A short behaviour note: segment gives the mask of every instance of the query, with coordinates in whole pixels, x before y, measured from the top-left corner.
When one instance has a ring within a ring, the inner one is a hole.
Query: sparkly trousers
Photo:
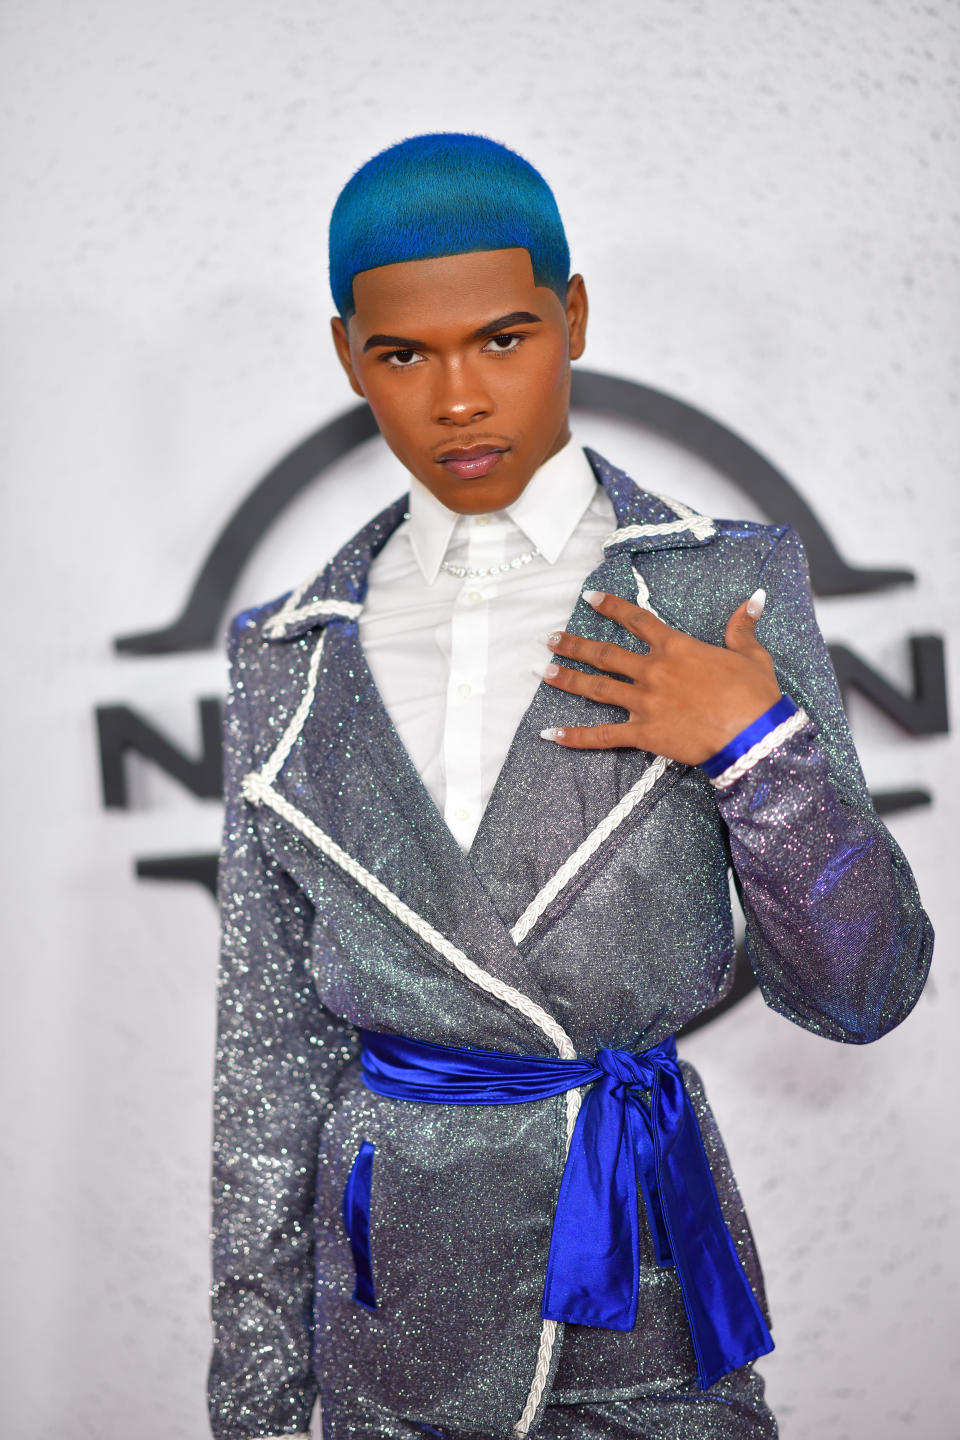
[[[695,1382],[633,1399],[549,1405],[536,1432],[536,1440],[776,1440],[778,1432],[775,1418],[764,1400],[764,1382],[751,1365],[729,1374],[706,1392],[698,1391]],[[419,1440],[428,1435],[444,1440],[501,1440],[491,1432],[445,1430],[393,1417],[376,1405],[322,1391],[323,1440]]]

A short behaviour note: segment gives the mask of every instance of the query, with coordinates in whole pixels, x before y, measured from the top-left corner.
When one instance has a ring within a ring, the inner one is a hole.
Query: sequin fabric
[[[703,1395],[694,1385],[684,1385],[625,1401],[548,1405],[538,1431],[538,1440],[777,1440],[777,1423],[765,1402],[763,1379],[749,1367],[732,1373]],[[489,1440],[490,1432],[464,1432],[425,1426],[407,1421],[357,1397],[325,1393],[322,1397],[323,1440],[421,1440],[426,1435],[445,1440]]]
[[[242,797],[243,776],[269,759],[301,701],[317,642],[324,641],[314,700],[275,780],[276,791],[476,963],[554,1015],[586,1057],[602,1046],[644,1050],[719,1000],[732,980],[733,936],[726,869],[732,859],[747,918],[747,948],[767,1003],[800,1025],[833,1040],[863,1043],[898,1025],[919,997],[933,940],[906,861],[871,807],[813,609],[799,539],[784,528],[717,522],[715,534],[641,532],[615,545],[583,585],[636,599],[636,568],[664,620],[718,645],[730,612],[761,584],[769,596],[757,634],[772,653],[782,683],[812,723],[722,793],[697,769],[673,765],[548,907],[519,946],[509,929],[544,884],[652,762],[643,751],[568,751],[540,740],[541,728],[610,718],[595,702],[541,685],[514,738],[469,854],[456,845],[402,746],[370,676],[353,619],[300,613],[268,640],[263,627],[280,602],[237,618],[230,636],[232,682],[226,725],[226,814],[221,873],[223,927],[214,1150],[214,1347],[208,1392],[216,1437],[263,1437],[306,1431],[319,1384],[408,1420],[451,1431],[508,1437],[527,1400],[540,1343],[542,1286],[565,1148],[564,1100],[465,1109],[380,1099],[360,1083],[357,1026],[450,1044],[554,1054],[541,1029],[462,975],[316,848],[302,828]],[[640,1308],[634,1332],[561,1328],[536,1423],[551,1403],[619,1404],[692,1382],[695,1368],[675,1273],[655,1267],[642,1213]],[[362,1141],[373,1144],[370,1236],[377,1311],[355,1305],[351,1249],[341,1223],[341,1196]],[[302,597],[362,603],[370,560],[403,518],[402,499],[357,533]],[[728,1160],[697,1075],[684,1068],[725,1216],[760,1304],[765,1304],[761,1271]],[[674,521],[674,510],[591,453],[621,527]],[[643,646],[581,601],[567,626],[580,634]]]

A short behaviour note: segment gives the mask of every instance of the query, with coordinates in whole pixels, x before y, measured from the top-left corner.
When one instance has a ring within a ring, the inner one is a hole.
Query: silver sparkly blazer
[[[729,613],[760,585],[769,597],[757,634],[774,658],[781,686],[809,716],[733,782],[717,790],[701,771],[635,750],[571,751],[540,740],[541,727],[610,719],[610,709],[542,684],[518,728],[470,852],[462,853],[420,780],[386,712],[357,638],[370,561],[404,518],[404,498],[373,519],[306,586],[233,622],[226,738],[226,819],[221,871],[223,939],[215,1100],[213,1354],[208,1385],[212,1427],[217,1438],[304,1434],[319,1386],[374,1401],[401,1417],[503,1437],[534,1433],[547,1401],[630,1396],[696,1375],[676,1272],[655,1267],[643,1213],[638,1324],[631,1333],[552,1323],[540,1318],[545,1269],[571,1114],[569,1096],[504,1107],[456,1107],[379,1098],[361,1084],[357,1027],[461,1046],[591,1058],[601,1046],[643,1051],[717,1002],[731,982],[734,945],[727,872],[731,865],[747,919],[746,946],[765,1001],[788,1019],[831,1040],[865,1044],[899,1024],[917,1000],[929,965],[933,936],[904,857],[871,807],[813,608],[801,545],[791,529],[711,520],[636,487],[628,477],[588,451],[619,524],[585,585],[650,605],[667,623],[719,645]],[[345,1185],[362,1142],[374,1145],[369,1228],[376,1311],[353,1301],[355,1274],[340,1208]],[[761,1272],[732,1172],[696,1072],[683,1066],[724,1212],[754,1290],[765,1308]],[[586,636],[644,647],[580,600],[567,627]]]

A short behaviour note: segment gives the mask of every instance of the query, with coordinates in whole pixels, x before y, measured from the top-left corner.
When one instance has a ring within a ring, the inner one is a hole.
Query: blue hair
[[[526,248],[530,255],[536,284],[549,287],[565,302],[571,258],[554,194],[538,171],[519,155],[486,137],[457,133],[437,133],[411,137],[374,156],[351,177],[337,199],[330,222],[329,239],[330,284],[339,314],[346,319],[354,312],[353,279],[357,273],[389,264],[449,255],[506,248]]]

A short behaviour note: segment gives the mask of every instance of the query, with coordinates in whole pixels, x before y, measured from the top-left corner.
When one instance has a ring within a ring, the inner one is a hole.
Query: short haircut
[[[536,285],[552,288],[564,303],[570,268],[569,252],[561,218],[552,191],[537,170],[515,152],[484,136],[458,133],[437,133],[411,137],[374,156],[351,177],[336,200],[329,229],[330,284],[337,310],[345,320],[354,312],[353,277],[360,272],[399,262],[505,248],[526,248],[530,255]]]

